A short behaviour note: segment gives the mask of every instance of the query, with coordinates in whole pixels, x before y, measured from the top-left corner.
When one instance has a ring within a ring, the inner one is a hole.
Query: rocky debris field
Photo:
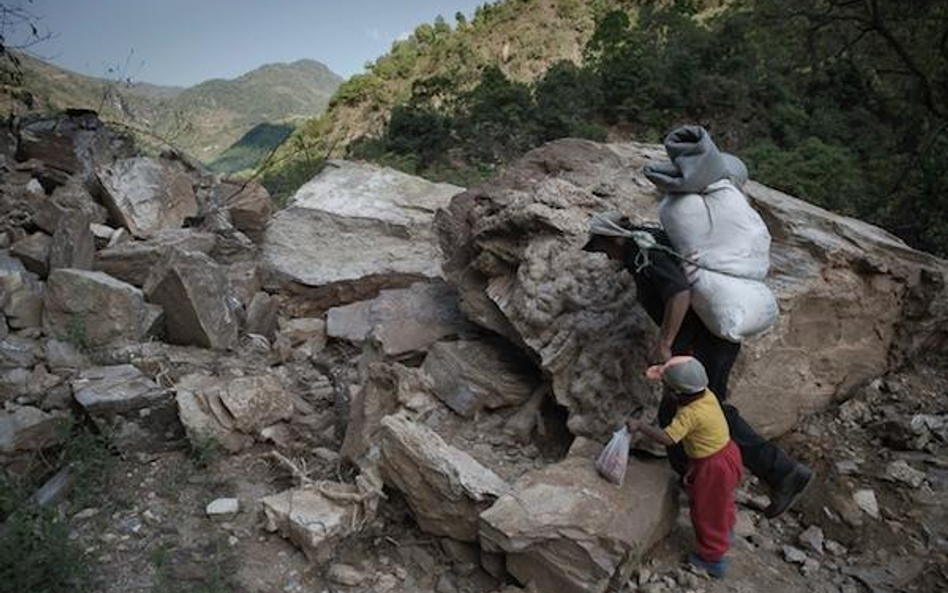
[[[617,208],[639,221],[655,221],[655,194],[638,172],[658,155],[656,146],[563,141],[541,147],[486,185],[466,191],[366,164],[332,161],[278,213],[261,185],[223,180],[172,154],[144,157],[126,137],[104,126],[92,112],[77,112],[21,121],[0,133],[0,591],[470,592],[741,591],[935,591],[948,589],[948,361],[933,355],[948,343],[948,265],[867,224],[837,216],[753,183],[747,192],[775,235],[770,283],[782,306],[779,326],[746,346],[733,380],[733,397],[751,421],[817,470],[816,484],[792,511],[772,521],[761,517],[767,494],[749,477],[742,486],[729,577],[719,582],[682,565],[692,537],[683,495],[665,461],[637,451],[622,488],[598,478],[592,463],[610,432],[635,408],[653,414],[658,393],[639,378],[654,330],[634,301],[634,285],[601,257],[579,252],[591,211]]]

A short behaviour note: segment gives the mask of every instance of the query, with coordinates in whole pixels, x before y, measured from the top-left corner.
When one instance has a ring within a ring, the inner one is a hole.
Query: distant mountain
[[[254,147],[264,154],[273,146],[261,148],[261,141],[286,137],[272,132],[291,128],[290,120],[318,115],[326,108],[329,99],[344,79],[316,60],[300,60],[287,64],[267,64],[232,80],[212,79],[188,88],[172,87],[125,81],[114,81],[82,75],[27,56],[22,56],[23,74],[19,90],[32,96],[31,111],[52,111],[74,106],[99,110],[104,118],[129,125],[168,140],[192,156],[206,163],[213,162],[232,146],[243,138],[261,124],[275,124],[273,129],[263,128],[250,138]],[[248,152],[243,150],[241,159],[224,159],[218,162],[220,168],[231,162],[246,164]]]

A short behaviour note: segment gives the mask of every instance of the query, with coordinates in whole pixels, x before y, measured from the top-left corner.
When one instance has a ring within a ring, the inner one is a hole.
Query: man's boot
[[[794,504],[802,495],[813,480],[813,471],[803,464],[797,463],[791,472],[781,480],[780,485],[771,492],[771,504],[762,512],[766,518],[774,518],[782,514]]]

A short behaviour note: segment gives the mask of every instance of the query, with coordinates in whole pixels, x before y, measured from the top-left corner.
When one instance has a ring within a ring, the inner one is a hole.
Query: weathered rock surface
[[[91,346],[101,346],[119,340],[139,341],[153,330],[161,316],[161,308],[147,303],[141,290],[101,272],[69,269],[57,269],[50,274],[44,300],[43,325],[50,336],[60,338],[70,336],[75,340],[80,340]]]
[[[45,448],[58,442],[62,434],[62,425],[67,416],[62,413],[48,413],[34,407],[24,406],[11,411],[0,409],[0,453],[5,455],[25,451],[33,451]]]
[[[71,383],[76,401],[88,412],[93,415],[121,414],[157,405],[170,400],[170,394],[168,390],[161,387],[135,367],[131,365],[117,365],[115,366],[95,367],[83,370]]]
[[[596,443],[578,438],[565,461],[529,473],[519,479],[510,490],[481,515],[480,541],[485,550],[506,553],[507,570],[522,583],[534,582],[540,591],[575,593],[604,592],[612,583],[620,586],[626,582],[634,565],[645,551],[670,531],[676,515],[675,482],[673,474],[665,463],[632,461],[624,484],[620,489],[600,478],[595,469],[594,460],[600,449]]]
[[[175,386],[179,416],[192,442],[198,443],[210,437],[230,451],[237,451],[252,443],[254,435],[267,426],[291,417],[293,413],[293,399],[277,377],[268,374],[232,378],[218,377],[205,373],[193,373],[182,378]]]
[[[295,347],[310,341],[315,340],[324,346],[327,339],[327,333],[326,324],[324,320],[320,318],[294,318],[283,323],[280,329],[280,333],[285,336],[290,346]]]
[[[245,234],[256,243],[261,243],[268,223],[273,213],[273,202],[267,190],[261,184],[251,181],[244,186],[240,183],[225,181],[215,186],[214,190],[215,194],[214,199],[221,204],[228,213],[233,226]]]
[[[0,369],[31,368],[42,355],[39,345],[35,340],[14,334],[9,334],[0,341]]]
[[[225,350],[235,346],[238,338],[238,321],[234,311],[236,300],[230,292],[225,270],[204,254],[173,249],[152,272],[145,284],[144,291],[149,301],[160,305],[165,309],[166,336],[169,342],[186,345],[195,345],[207,348]]]
[[[465,320],[459,309],[455,291],[442,282],[417,283],[408,288],[383,290],[377,298],[330,309],[327,314],[327,330],[330,337],[360,342],[372,335],[379,341],[386,355],[393,356],[424,350],[436,341],[448,337],[472,332],[475,328]]]
[[[445,536],[461,541],[476,541],[478,536],[478,515],[509,489],[508,485],[492,471],[480,464],[468,454],[449,445],[436,433],[430,429],[398,415],[390,415],[381,420],[381,437],[380,468],[386,484],[401,491],[406,498],[421,529],[431,534]]]
[[[431,228],[434,211],[463,189],[447,184],[436,184],[386,168],[342,161],[330,161],[324,171],[298,190],[287,207],[274,216],[263,240],[263,259],[278,280],[311,287],[322,287],[312,295],[328,306],[373,297],[380,288],[403,286],[414,280],[440,277],[440,253]]]
[[[257,334],[272,339],[277,328],[277,317],[279,309],[279,304],[276,298],[272,297],[267,293],[262,291],[255,294],[247,308],[246,315],[246,332],[252,334]]]
[[[208,254],[215,248],[216,238],[214,234],[185,229],[170,229],[157,233],[147,241],[133,241],[112,246],[99,251],[96,255],[95,268],[123,281],[139,287],[143,286],[153,268],[159,264],[172,247],[182,251]]]
[[[146,157],[134,157],[113,162],[99,169],[96,175],[103,189],[103,199],[112,216],[136,237],[146,238],[164,229],[181,227],[186,218],[198,214],[198,209],[191,178],[177,163]]]
[[[103,223],[107,220],[108,212],[103,206],[97,203],[83,184],[74,179],[64,185],[57,187],[49,198],[38,198],[34,201],[32,221],[41,229],[49,234],[53,234],[61,219],[79,213],[84,214],[92,223]]]
[[[532,151],[498,178],[458,196],[435,218],[446,260],[445,273],[460,292],[462,308],[472,320],[527,348],[552,378],[555,398],[570,411],[569,429],[576,434],[607,436],[615,420],[637,406],[654,402],[651,389],[640,377],[656,329],[635,301],[631,278],[599,254],[582,253],[591,212],[615,208],[638,222],[657,222],[657,192],[642,174],[642,167],[665,157],[659,146],[632,144],[606,144],[564,139]],[[766,335],[748,341],[731,378],[731,398],[753,425],[769,436],[787,431],[800,415],[824,407],[835,394],[877,375],[901,354],[944,348],[948,341],[948,263],[912,249],[880,229],[826,211],[752,182],[744,188],[773,234],[771,274],[767,282],[780,301],[781,319]]]
[[[60,218],[54,231],[49,253],[49,269],[64,268],[83,269],[92,270],[96,251],[95,246],[95,240],[91,230],[88,217],[80,212],[70,212],[69,215]]]
[[[299,547],[312,562],[327,562],[332,556],[334,547],[346,537],[355,531],[358,506],[331,499],[314,489],[297,489],[282,492],[262,499],[261,503],[266,519],[266,530],[273,532],[278,532]],[[358,494],[356,487],[343,484],[335,484],[335,489],[354,495]]]
[[[14,329],[37,327],[41,324],[43,303],[43,286],[38,277],[31,273],[26,271],[18,259],[7,257],[0,251],[0,310],[4,315],[9,326]]]
[[[45,233],[41,232],[36,232],[12,244],[10,250],[13,255],[20,259],[27,270],[36,274],[42,278],[47,276],[49,269],[49,258],[52,241],[51,237]]]
[[[539,379],[531,362],[512,346],[500,341],[462,341],[442,342],[431,347],[422,368],[433,380],[433,393],[456,413],[469,417],[481,410],[520,405],[526,402],[539,384]]]

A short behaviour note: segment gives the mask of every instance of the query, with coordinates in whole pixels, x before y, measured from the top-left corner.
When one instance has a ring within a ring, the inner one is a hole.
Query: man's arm
[[[650,355],[653,363],[665,363],[672,357],[671,347],[679,331],[690,306],[691,291],[687,289],[678,292],[669,298],[665,303],[663,321],[660,329],[658,341]]]
[[[627,421],[627,429],[633,434],[637,431],[641,432],[648,438],[664,446],[668,447],[674,445],[675,441],[671,439],[665,431],[656,427],[644,423],[637,419],[632,418]]]

